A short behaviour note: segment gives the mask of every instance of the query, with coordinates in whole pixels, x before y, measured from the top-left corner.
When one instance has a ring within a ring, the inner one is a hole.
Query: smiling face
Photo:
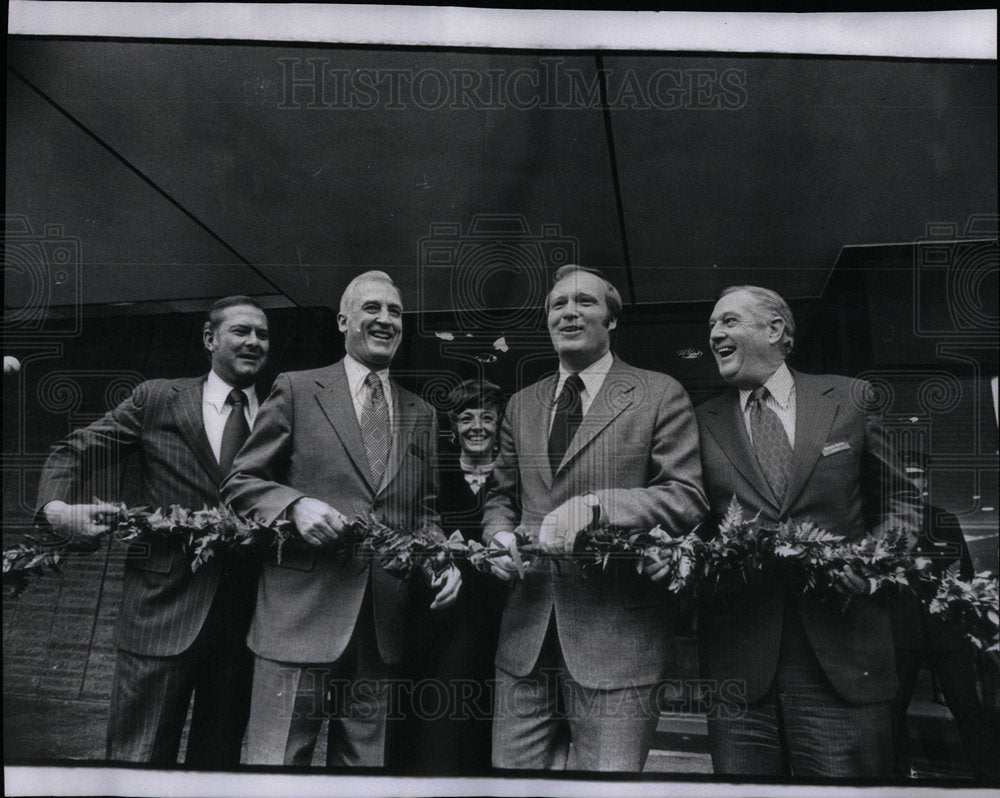
[[[745,291],[737,291],[721,297],[715,306],[710,321],[710,344],[721,375],[730,384],[743,389],[753,389],[764,384],[785,359],[780,346],[785,323],[779,318],[768,318],[763,308],[754,296]]]
[[[360,363],[376,371],[389,366],[402,339],[402,304],[400,295],[396,287],[385,281],[372,279],[362,281],[356,285],[345,313],[338,314],[338,327],[345,336],[345,346],[347,353]]]
[[[495,407],[470,407],[462,410],[453,419],[453,426],[457,441],[463,453],[473,459],[487,457],[491,455],[496,438],[499,415]]]
[[[258,373],[266,362],[269,345],[269,334],[266,316],[259,308],[245,305],[236,305],[220,309],[218,322],[214,327],[208,326],[203,333],[203,343],[211,355],[212,370],[228,384],[237,388],[244,388],[252,385]]]
[[[577,372],[596,362],[610,350],[610,331],[616,327],[616,321],[610,319],[606,296],[607,292],[605,282],[595,274],[579,271],[568,275],[554,285],[549,295],[547,305],[547,324],[553,344],[562,364],[571,371]]]

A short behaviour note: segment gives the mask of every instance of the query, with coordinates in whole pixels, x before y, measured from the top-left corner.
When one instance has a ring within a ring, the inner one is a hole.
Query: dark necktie
[[[779,501],[783,498],[789,477],[793,452],[783,425],[775,412],[764,403],[768,393],[767,388],[759,387],[752,392],[748,405],[751,433],[757,458],[767,481]]]
[[[243,391],[234,388],[227,397],[226,401],[232,408],[225,424],[221,441],[219,462],[221,472],[225,475],[230,472],[235,457],[247,439],[250,431],[244,412],[246,397]]]
[[[388,405],[385,398],[381,381],[375,372],[370,372],[364,380],[369,391],[362,409],[361,426],[362,434],[371,477],[376,488],[380,485],[386,468],[390,446]]]
[[[578,374],[573,374],[568,377],[556,402],[556,408],[548,443],[548,452],[552,473],[555,474],[582,420],[582,406],[580,394],[584,387],[581,379]]]

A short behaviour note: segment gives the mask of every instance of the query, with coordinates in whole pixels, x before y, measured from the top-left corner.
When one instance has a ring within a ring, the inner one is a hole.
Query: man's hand
[[[654,549],[644,556],[642,564],[643,573],[649,577],[652,582],[657,583],[661,581],[667,576],[670,571],[671,560],[661,560]]]
[[[509,553],[489,560],[492,573],[503,581],[508,583],[517,573],[517,569],[513,559]],[[507,531],[498,531],[491,540],[488,547],[492,550],[502,549],[509,552],[517,549],[516,538],[513,532]]]
[[[551,554],[572,553],[577,535],[593,526],[599,517],[600,507],[597,497],[592,494],[581,496],[575,496],[565,502],[547,515],[542,521],[539,532],[539,545]]]
[[[461,574],[459,570],[454,564],[450,564],[445,570],[430,579],[429,584],[432,590],[436,590],[436,595],[430,606],[431,610],[440,610],[451,606],[458,598],[462,582]]]
[[[855,573],[849,565],[845,565],[844,570],[839,579],[839,587],[841,591],[849,595],[864,595],[868,593],[868,584],[865,579]]]
[[[70,505],[58,500],[47,503],[43,509],[46,520],[56,532],[66,535],[71,539],[96,545],[97,538],[111,531],[111,523],[120,508],[113,504],[98,502],[91,504],[80,504]]]
[[[346,518],[334,508],[320,500],[307,497],[302,497],[292,504],[290,510],[290,518],[304,541],[318,547],[328,547],[335,544],[346,523]]]

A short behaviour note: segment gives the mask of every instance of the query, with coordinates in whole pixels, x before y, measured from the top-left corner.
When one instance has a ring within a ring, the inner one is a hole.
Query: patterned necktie
[[[568,377],[556,402],[556,408],[548,443],[548,452],[552,473],[555,474],[582,420],[582,406],[580,394],[584,387],[581,379],[578,374],[573,374]]]
[[[362,409],[361,429],[371,476],[376,489],[381,484],[387,463],[390,445],[388,406],[381,381],[375,372],[369,372],[365,379],[365,383],[368,388],[368,394]]]
[[[246,403],[246,397],[243,391],[234,388],[227,397],[226,404],[231,405],[232,408],[224,426],[220,449],[219,463],[221,472],[225,475],[231,471],[234,458],[248,438],[250,430],[245,416],[244,407]]]
[[[779,501],[783,498],[790,472],[793,452],[783,425],[774,410],[764,404],[769,391],[762,386],[752,392],[748,405],[751,433],[757,458],[767,481]]]

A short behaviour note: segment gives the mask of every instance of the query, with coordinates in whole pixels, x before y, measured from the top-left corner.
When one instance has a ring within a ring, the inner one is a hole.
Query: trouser
[[[162,657],[147,656],[119,650],[112,692],[106,751],[109,760],[148,763],[165,766],[176,764],[183,729],[193,694],[194,702],[184,764],[198,767],[229,768],[239,765],[243,737],[249,714],[253,658],[245,643],[246,626],[233,623],[228,609],[228,585],[221,584],[201,630],[192,645],[180,655]]]
[[[583,686],[572,677],[563,657],[553,616],[534,671],[520,678],[497,667],[492,751],[494,767],[510,769],[566,769],[641,772],[650,747],[658,718],[655,699],[656,685],[636,685],[621,689],[596,689]],[[571,741],[573,756],[569,757]]]
[[[891,759],[891,724],[890,701],[860,705],[849,703],[835,691],[816,657],[796,609],[790,606],[785,609],[779,657],[774,682],[768,692],[736,717],[711,712],[708,721],[709,739],[714,769],[716,774],[843,778],[877,777],[889,775]]]
[[[369,587],[349,644],[339,659],[329,663],[288,663],[256,657],[254,669],[254,684],[248,733],[247,762],[251,764],[310,766],[323,719],[330,718],[326,765],[332,767],[359,766],[379,767],[384,764],[387,715],[389,711],[390,679],[394,671],[382,661],[378,648]]]

